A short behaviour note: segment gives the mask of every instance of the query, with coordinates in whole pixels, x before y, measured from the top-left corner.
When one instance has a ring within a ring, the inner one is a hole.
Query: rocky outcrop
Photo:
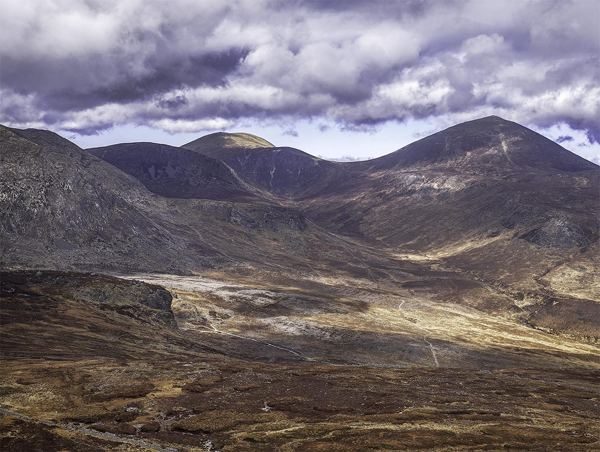
[[[169,291],[160,286],[103,275],[86,273],[47,271],[18,271],[16,272],[1,272],[0,277],[3,295],[12,297],[27,296],[31,294],[65,300],[72,300],[78,303],[97,306],[101,309],[109,309],[124,315],[129,315],[142,320],[158,321],[172,327],[176,327],[176,322],[171,307],[172,297]]]
[[[264,228],[275,232],[279,231],[283,228],[288,228],[294,230],[301,231],[305,230],[307,226],[305,217],[297,210],[272,206],[258,209],[250,205],[244,206],[233,206],[229,212],[228,221],[232,223],[243,227],[247,229]]]
[[[543,223],[540,227],[533,229],[521,235],[521,238],[542,248],[560,248],[565,249],[582,247],[586,247],[599,240],[599,226],[598,222],[592,219],[584,218],[574,218],[563,214],[549,219]]]

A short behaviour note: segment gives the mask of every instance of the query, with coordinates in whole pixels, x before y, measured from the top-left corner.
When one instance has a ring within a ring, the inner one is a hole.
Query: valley
[[[529,129],[494,116],[454,126],[378,159],[348,163],[330,162],[249,134],[211,134],[178,148],[155,143],[128,143],[86,150],[49,131],[0,127],[1,289],[0,449],[10,451],[371,451],[600,450],[598,397],[600,373],[600,169]]]

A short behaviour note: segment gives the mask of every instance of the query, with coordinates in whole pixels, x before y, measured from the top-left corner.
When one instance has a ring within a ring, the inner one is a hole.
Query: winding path
[[[269,342],[264,341],[245,336],[240,335],[233,333],[222,331],[217,329],[214,325],[210,324],[212,331],[208,330],[195,330],[198,332],[210,333],[214,333],[226,335],[236,337],[241,339],[248,340],[255,342],[288,352],[308,361],[312,361],[316,362],[317,360],[313,358],[305,356],[301,353],[288,348],[276,345]]]
[[[431,350],[434,361],[436,365],[436,367],[439,367],[439,363],[436,355],[435,350],[432,344],[428,341],[426,336],[424,336],[424,340],[429,346]]]
[[[428,345],[431,351],[433,359],[435,363],[436,367],[440,367],[440,365],[434,348],[431,342],[427,340],[427,336],[423,337],[424,342]],[[431,331],[421,326],[417,325],[414,325],[418,328],[430,334],[431,334]],[[398,304],[398,310],[401,310],[406,300],[404,300]]]

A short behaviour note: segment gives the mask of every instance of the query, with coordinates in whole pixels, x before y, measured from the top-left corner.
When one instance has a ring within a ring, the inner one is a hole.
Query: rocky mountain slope
[[[343,248],[325,232],[307,224],[302,214],[296,210],[276,205],[223,202],[201,199],[172,199],[153,194],[136,179],[51,132],[30,130],[20,131],[1,127],[0,132],[0,165],[2,172],[0,187],[2,268],[14,267],[62,269],[135,270],[181,272],[225,266],[240,268],[247,266],[268,267],[315,258],[314,250],[320,247],[335,260],[346,260]],[[210,159],[205,159],[209,166],[228,176],[219,182],[233,182],[226,187],[236,187],[227,170]]]
[[[228,167],[222,162],[189,150],[153,143],[127,143],[92,149],[88,149],[89,152],[139,180],[153,193],[170,198],[188,198],[226,200],[230,201],[237,200],[243,201],[256,200],[256,196],[251,193]]]
[[[186,248],[184,240],[174,234],[157,218],[149,218],[147,213],[161,202],[147,195],[147,191],[138,181],[53,133],[45,131],[20,131],[1,127],[0,132],[0,162],[3,176],[0,185],[2,220],[1,227],[3,266],[12,265],[58,268],[71,264],[86,267],[93,263],[99,267],[129,263],[133,265],[141,261],[152,262],[158,266],[170,259],[166,248],[181,252]]]
[[[568,151],[540,135],[517,124],[493,116],[456,126],[426,138],[386,156],[371,161],[345,164],[346,168],[361,175],[340,181],[336,190],[301,202],[304,213],[324,227],[361,238],[402,253],[417,253],[444,259],[456,266],[506,283],[525,278],[524,285],[530,285],[532,275],[539,276],[554,266],[589,252],[598,239],[600,231],[600,168]],[[507,266],[516,271],[507,272]]]

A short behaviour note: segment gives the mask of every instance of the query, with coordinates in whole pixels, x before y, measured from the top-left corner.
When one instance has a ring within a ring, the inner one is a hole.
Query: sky
[[[10,126],[44,128],[57,132],[85,148],[122,142],[149,141],[181,145],[203,135],[218,131],[254,133],[280,146],[291,146],[329,158],[369,158],[389,153],[417,139],[457,123],[494,114],[530,127],[586,158],[600,162],[600,1],[596,0],[302,0],[26,0],[3,0],[0,21],[0,123]]]

